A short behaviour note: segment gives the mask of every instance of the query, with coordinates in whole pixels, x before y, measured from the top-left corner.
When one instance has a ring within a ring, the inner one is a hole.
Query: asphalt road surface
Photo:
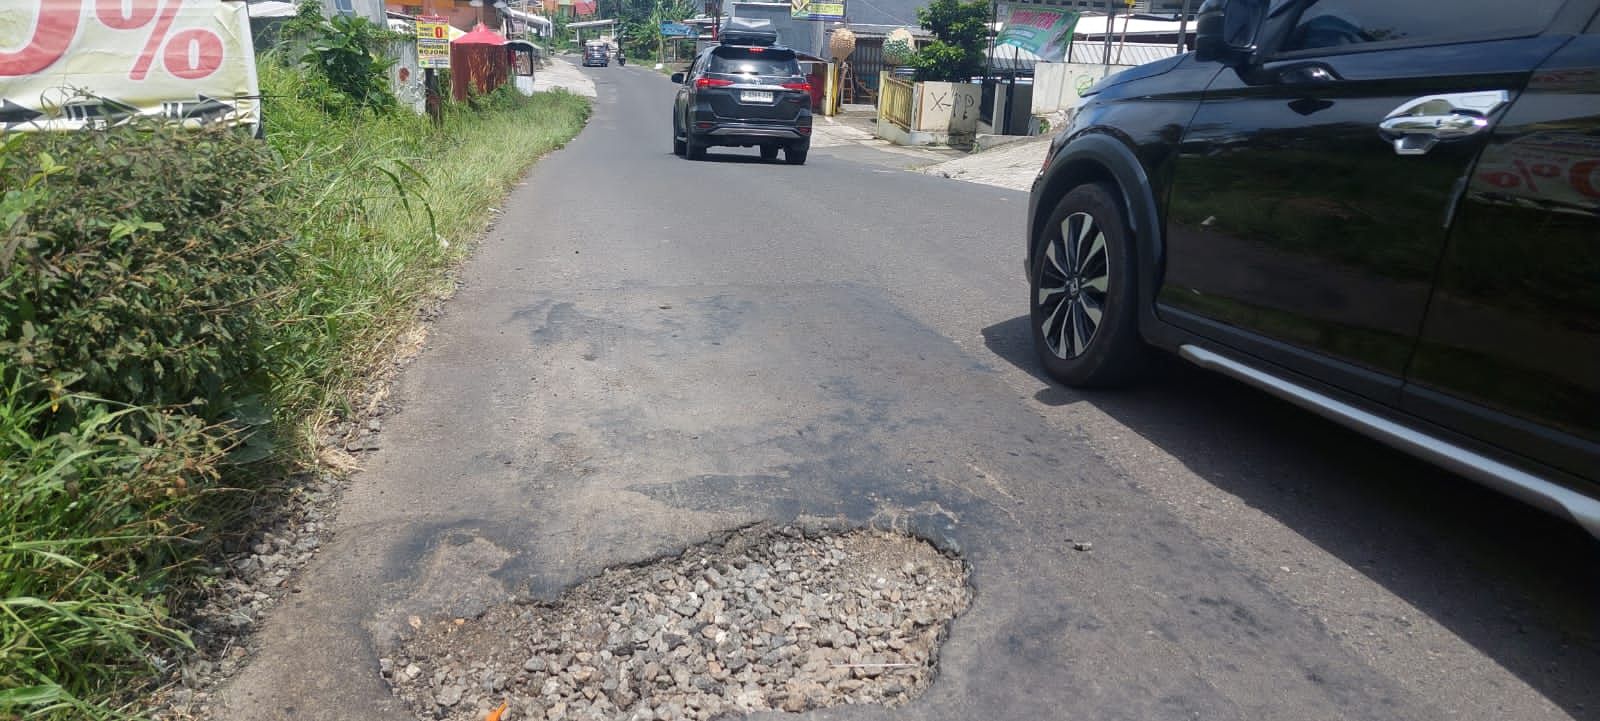
[[[911,530],[959,551],[971,565],[975,602],[953,627],[934,687],[905,708],[846,707],[809,713],[815,719],[1089,719],[1600,719],[1600,552],[1578,531],[1242,387],[1171,361],[1140,389],[1086,395],[1040,379],[1027,342],[1021,235],[1025,194],[905,172],[908,156],[856,146],[815,149],[805,167],[761,162],[753,149],[714,149],[705,163],[670,154],[670,84],[646,67],[588,68],[599,89],[594,119],[579,138],[537,166],[465,269],[462,286],[394,393],[404,405],[342,500],[334,537],[262,628],[255,660],[224,690],[218,719],[328,721],[407,718],[379,677],[377,661],[410,615],[470,614],[519,592],[548,598],[606,567],[666,555],[719,529],[808,515]]]

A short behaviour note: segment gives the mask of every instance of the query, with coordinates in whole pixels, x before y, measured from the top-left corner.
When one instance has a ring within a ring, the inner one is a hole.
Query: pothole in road
[[[481,721],[504,702],[502,721],[533,719],[647,721],[703,720],[771,710],[794,712],[845,704],[901,705],[928,687],[937,670],[938,652],[949,622],[967,607],[970,597],[964,565],[915,537],[875,531],[807,535],[793,528],[756,527],[734,533],[722,542],[690,548],[680,556],[636,567],[611,569],[571,590],[557,602],[499,606],[474,619],[450,619],[424,626],[380,666],[394,693],[422,718]]]

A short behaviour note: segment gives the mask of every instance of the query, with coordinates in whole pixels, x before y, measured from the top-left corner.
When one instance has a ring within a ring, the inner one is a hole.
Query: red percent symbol
[[[129,79],[142,80],[146,78],[158,55],[169,73],[181,79],[192,80],[208,76],[220,69],[226,56],[222,39],[212,30],[193,28],[173,32],[172,27],[184,0],[93,0],[94,15],[102,25],[113,30],[130,31],[150,28],[142,49],[129,71]],[[37,0],[37,20],[29,44],[17,51],[0,53],[0,77],[29,75],[41,72],[57,62],[69,48],[79,33],[85,0]]]

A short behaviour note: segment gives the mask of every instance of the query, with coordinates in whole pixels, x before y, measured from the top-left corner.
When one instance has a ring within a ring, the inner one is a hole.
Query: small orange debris
[[[501,705],[496,709],[490,712],[485,721],[500,721],[502,715],[508,706],[508,701],[503,700]]]

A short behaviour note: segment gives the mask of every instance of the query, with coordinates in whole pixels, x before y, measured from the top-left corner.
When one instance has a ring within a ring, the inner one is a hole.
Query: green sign
[[[807,20],[843,20],[845,13],[845,2],[841,0],[830,2],[815,0],[790,0],[792,18]]]
[[[995,41],[996,47],[1011,46],[1026,50],[1044,61],[1057,62],[1065,60],[1079,13],[1067,10],[1030,5],[1018,6],[1004,4],[999,7],[999,19],[1003,26]]]

